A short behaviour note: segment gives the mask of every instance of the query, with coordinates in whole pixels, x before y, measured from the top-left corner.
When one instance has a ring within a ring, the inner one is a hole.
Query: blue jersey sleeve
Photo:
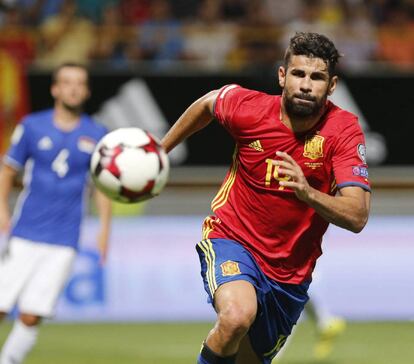
[[[30,143],[29,145],[30,138],[30,134],[28,126],[26,121],[24,121],[16,126],[11,138],[11,145],[9,149],[4,158],[4,162],[14,168],[19,169],[23,168],[26,162],[29,157]]]

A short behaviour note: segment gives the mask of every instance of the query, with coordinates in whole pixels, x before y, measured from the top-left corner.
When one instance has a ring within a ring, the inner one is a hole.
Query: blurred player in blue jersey
[[[95,145],[106,134],[106,129],[98,124],[82,112],[82,106],[89,96],[88,73],[85,67],[67,62],[54,71],[51,92],[55,102],[53,109],[46,110],[28,115],[15,130],[11,142],[11,146],[4,158],[0,174],[0,227],[3,233],[9,235],[9,245],[0,257],[0,318],[4,317],[17,304],[19,311],[19,317],[2,348],[0,359],[0,364],[20,364],[35,343],[39,324],[43,318],[52,316],[57,299],[68,277],[77,248],[86,192],[90,157]],[[98,236],[98,245],[103,261],[106,257],[111,217],[111,202],[96,190],[96,202],[101,223],[101,227]],[[15,176],[20,170],[24,170],[24,189],[20,195],[12,219],[9,210],[9,197]]]

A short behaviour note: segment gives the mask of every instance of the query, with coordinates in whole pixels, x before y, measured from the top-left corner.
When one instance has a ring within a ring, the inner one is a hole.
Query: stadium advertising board
[[[194,247],[200,238],[200,226],[203,216],[144,216],[140,217],[117,218],[114,222],[111,246],[108,261],[105,267],[100,266],[95,244],[97,221],[93,218],[88,220],[84,227],[82,247],[73,272],[58,306],[56,319],[60,321],[198,321],[211,320],[214,315],[202,285],[198,260]],[[320,290],[326,297],[326,302],[334,313],[352,320],[414,320],[414,294],[412,279],[414,275],[412,235],[413,216],[373,216],[365,230],[357,235],[332,226],[328,231],[323,243],[324,255],[320,258],[311,290]]]

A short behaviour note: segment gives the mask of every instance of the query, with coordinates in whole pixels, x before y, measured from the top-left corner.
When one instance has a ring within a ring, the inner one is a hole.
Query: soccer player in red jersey
[[[357,233],[362,230],[368,219],[370,200],[370,187],[365,156],[364,137],[356,116],[334,105],[327,98],[334,92],[338,79],[334,71],[340,55],[332,42],[323,35],[312,33],[297,33],[291,40],[285,55],[284,64],[278,71],[279,83],[283,90],[281,97],[246,89],[238,85],[228,85],[207,94],[193,103],[176,122],[163,139],[162,144],[168,152],[186,138],[206,126],[215,119],[227,129],[237,143],[232,165],[221,188],[212,203],[213,216],[206,217],[203,227],[203,239],[197,246],[205,288],[217,313],[217,322],[205,340],[198,359],[198,364],[229,363],[248,364],[269,363],[284,344],[308,299],[307,291],[316,261],[321,254],[322,237],[330,223]]]

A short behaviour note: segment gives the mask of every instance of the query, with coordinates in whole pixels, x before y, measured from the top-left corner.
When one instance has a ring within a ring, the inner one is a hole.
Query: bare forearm
[[[110,199],[103,195],[100,191],[96,190],[95,193],[95,198],[97,209],[97,210],[101,225],[101,229],[105,230],[108,234],[110,230],[112,217],[112,204],[110,200]]]
[[[277,150],[276,155],[282,159],[273,161],[273,164],[279,168],[279,172],[286,175],[288,179],[279,181],[279,186],[291,188],[299,199],[307,203],[310,207],[314,208],[319,215],[329,222],[346,229],[355,232],[360,232],[365,225],[368,219],[370,204],[370,193],[358,186],[349,186],[340,189],[337,196],[332,196],[322,192],[310,186],[304,174],[302,169],[294,159],[289,154]]]
[[[214,91],[195,101],[181,116],[164,137],[161,142],[162,145],[167,152],[171,151],[174,147],[193,134],[205,127],[211,122],[213,118],[212,105],[215,95]]]
[[[359,200],[351,196],[331,196],[314,189],[311,190],[308,197],[305,201],[308,205],[314,208],[319,215],[329,222],[338,226],[356,233],[360,232],[363,228],[368,220],[369,208],[369,196],[365,196],[366,204],[361,204]],[[365,194],[370,195],[366,191]]]
[[[0,208],[2,209],[6,209],[8,212],[9,206],[9,198],[11,191],[13,187],[13,184],[16,173],[12,168],[6,165],[3,165],[0,170]]]

